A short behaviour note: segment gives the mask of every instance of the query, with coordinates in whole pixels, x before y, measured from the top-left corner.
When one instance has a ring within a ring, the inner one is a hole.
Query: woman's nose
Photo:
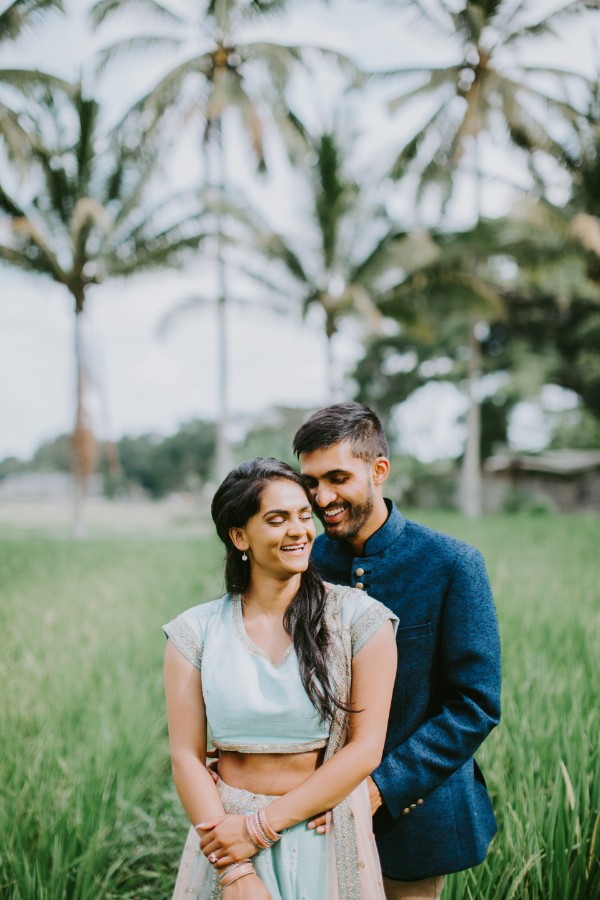
[[[300,535],[304,533],[306,529],[306,524],[300,517],[294,516],[289,520],[288,527],[288,533],[292,535]]]

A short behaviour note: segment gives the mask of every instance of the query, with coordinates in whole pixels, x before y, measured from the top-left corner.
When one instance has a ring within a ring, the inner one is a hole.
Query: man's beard
[[[316,511],[317,515],[323,524],[326,534],[330,537],[336,540],[348,540],[353,538],[359,533],[366,523],[371,515],[374,507],[374,492],[371,485],[369,491],[364,503],[346,506],[346,521],[341,525],[336,525],[328,526],[323,514],[324,511],[316,507]]]

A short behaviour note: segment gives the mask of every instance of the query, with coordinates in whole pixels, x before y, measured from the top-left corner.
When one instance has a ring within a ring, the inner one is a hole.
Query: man
[[[387,899],[440,897],[445,874],[480,864],[497,829],[485,782],[472,755],[500,718],[500,651],[495,609],[483,558],[474,547],[405,519],[391,501],[384,499],[383,490],[389,471],[387,442],[379,419],[369,408],[357,403],[340,403],[314,413],[296,433],[293,446],[325,532],[316,540],[312,558],[325,580],[366,590],[399,616],[397,673],[383,759],[368,782]]]

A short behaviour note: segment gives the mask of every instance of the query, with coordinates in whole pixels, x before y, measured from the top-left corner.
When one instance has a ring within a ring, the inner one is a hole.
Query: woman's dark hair
[[[215,493],[211,507],[211,513],[218,535],[226,546],[225,569],[225,582],[227,591],[232,594],[242,594],[248,589],[251,575],[250,562],[242,560],[242,555],[233,543],[229,533],[231,528],[240,528],[259,511],[263,492],[268,483],[278,480],[286,480],[298,484],[311,504],[311,498],[298,473],[284,462],[271,458],[258,457],[241,464],[228,474]],[[347,708],[337,701],[329,677],[326,658],[329,636],[324,617],[325,612],[326,590],[322,580],[315,567],[309,562],[307,570],[302,573],[299,590],[285,612],[283,622],[286,632],[291,636],[298,661],[301,680],[307,695],[324,720],[332,720],[336,707]]]

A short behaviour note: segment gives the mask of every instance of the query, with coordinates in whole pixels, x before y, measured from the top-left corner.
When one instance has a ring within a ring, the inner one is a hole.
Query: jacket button
[[[424,804],[424,800],[422,799],[418,799],[417,801],[417,805],[419,805],[419,806]]]
[[[358,577],[362,577],[360,576],[364,575],[365,570],[364,569],[359,567],[355,571],[355,575]]]
[[[364,585],[362,582],[358,582],[355,584],[355,588],[360,589],[364,589]]]
[[[412,810],[416,808],[417,806],[417,804],[415,803],[411,804],[410,805],[410,809]]]
[[[410,813],[410,809],[409,807],[402,809],[402,815],[405,816],[409,814]]]

